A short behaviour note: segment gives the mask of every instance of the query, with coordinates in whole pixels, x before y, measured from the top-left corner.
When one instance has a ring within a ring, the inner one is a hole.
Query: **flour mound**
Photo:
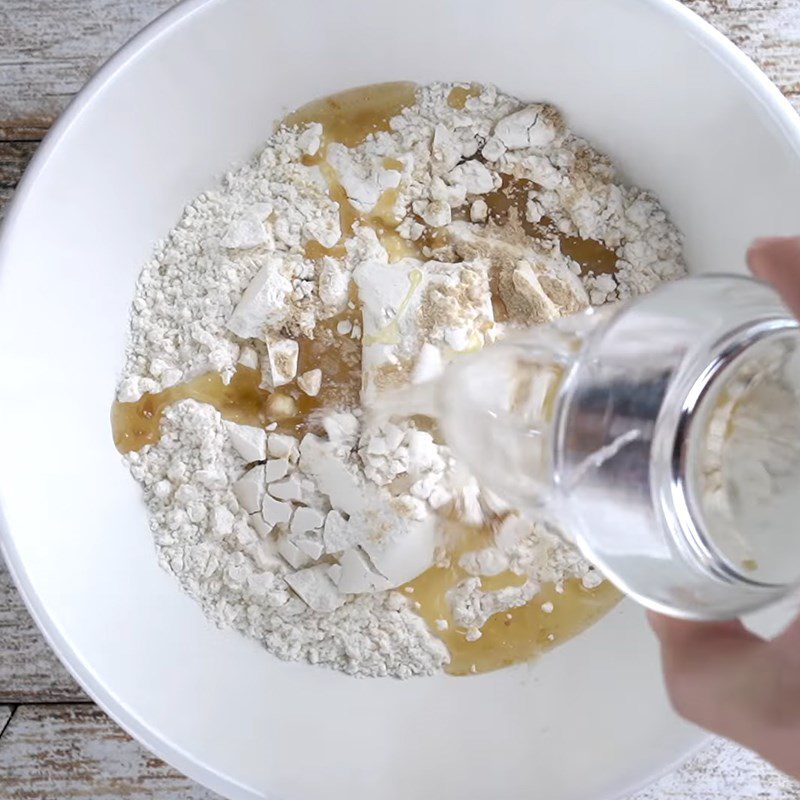
[[[684,274],[680,235],[652,194],[621,182],[609,160],[572,132],[552,105],[523,103],[493,88],[437,83],[417,88],[415,102],[352,148],[327,139],[323,124],[278,127],[257,156],[190,203],[140,274],[132,307],[130,340],[116,398],[131,403],[211,371],[229,382],[241,366],[257,372],[276,422],[266,430],[225,421],[212,406],[185,399],[163,413],[160,440],[126,456],[132,475],[143,487],[159,559],[215,623],[250,635],[280,658],[323,664],[353,675],[408,677],[440,672],[451,659],[447,649],[423,620],[408,583],[434,565],[453,566],[442,532],[442,517],[456,515],[465,526],[488,526],[486,546],[461,555],[457,566],[466,576],[446,597],[451,621],[473,642],[489,616],[530,602],[542,584],[578,580],[593,589],[603,577],[557,534],[549,521],[525,519],[486,490],[419,419],[366,423],[354,395],[367,404],[386,389],[435,378],[458,354],[473,352],[517,329],[639,294]],[[484,592],[481,581],[507,571],[524,578],[523,586]],[[331,377],[344,366],[361,381],[350,394]],[[315,408],[299,427],[286,423],[300,408]],[[597,264],[581,263],[580,247],[597,255]],[[321,346],[312,364],[305,354],[311,341]],[[464,102],[451,103],[456,88]]]

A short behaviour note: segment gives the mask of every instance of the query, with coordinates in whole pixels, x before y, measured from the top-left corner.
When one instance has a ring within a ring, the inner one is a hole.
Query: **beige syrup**
[[[259,387],[261,376],[257,371],[240,366],[227,386],[217,374],[206,374],[156,394],[146,394],[136,403],[113,403],[112,428],[115,445],[124,454],[158,442],[161,416],[169,405],[187,398],[211,404],[228,420],[259,427],[275,422],[280,430],[300,435],[314,428],[312,412],[323,407],[357,406],[361,384],[361,342],[335,333],[338,321],[360,322],[358,308],[317,324],[314,340],[301,337],[298,374],[318,366],[323,371],[323,387],[316,399],[304,395],[294,382],[273,393]],[[402,588],[432,632],[444,641],[451,653],[450,674],[463,675],[486,672],[524,661],[580,633],[609,611],[620,600],[620,594],[607,583],[588,591],[576,580],[567,581],[560,593],[549,584],[527,605],[489,617],[478,640],[468,643],[464,631],[454,628],[445,594],[468,575],[458,566],[458,555],[491,542],[491,526],[469,529],[445,519],[450,566],[432,568]],[[388,130],[390,119],[415,102],[414,83],[396,82],[353,89],[312,102],[289,115],[283,122],[290,125],[315,121],[324,125],[323,144],[318,155],[303,158],[306,165],[318,164],[328,182],[331,197],[339,204],[342,240],[331,249],[310,241],[304,250],[309,259],[344,255],[344,245],[356,222],[373,227],[393,262],[405,257],[422,257],[422,246],[435,247],[445,243],[441,233],[431,231],[419,242],[408,242],[394,232],[400,221],[391,214],[398,190],[387,190],[372,213],[363,216],[351,206],[334,172],[325,161],[326,144],[336,141],[352,148],[372,133]],[[535,237],[549,221],[533,225],[525,221],[524,208],[530,181],[508,178],[500,189],[486,196],[491,221],[502,226],[511,220],[521,225],[528,235]],[[617,256],[597,242],[562,236],[562,250],[587,269],[597,272],[613,272]],[[509,572],[482,580],[482,589],[489,591],[522,584],[525,578]],[[480,93],[479,85],[453,88],[447,101],[454,108],[463,108],[468,99]],[[442,632],[436,623],[446,619],[449,627]],[[398,168],[402,165],[387,159],[386,168]],[[541,607],[552,602],[553,610],[547,614]]]

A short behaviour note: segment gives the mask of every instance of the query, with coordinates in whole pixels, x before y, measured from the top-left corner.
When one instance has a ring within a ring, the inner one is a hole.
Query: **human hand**
[[[800,779],[800,617],[780,636],[768,642],[750,632],[738,621],[719,623],[699,623],[674,619],[649,612],[650,623],[661,643],[664,675],[671,702],[677,711],[688,720],[754,750],[782,770]],[[757,239],[748,252],[748,265],[756,276],[774,285],[794,314],[800,318],[800,238]]]

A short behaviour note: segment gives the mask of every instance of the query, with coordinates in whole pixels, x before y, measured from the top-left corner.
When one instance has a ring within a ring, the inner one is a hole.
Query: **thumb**
[[[766,643],[750,632],[738,621],[715,623],[688,622],[651,613],[647,616],[662,645],[662,662],[667,689],[673,706],[685,718],[724,736],[742,741],[753,724],[753,716],[760,701],[758,688],[763,678],[763,660]]]
[[[753,274],[774,286],[781,295],[784,301],[796,316],[800,317],[800,237],[772,237],[759,239],[752,244],[747,253],[747,262]]]
[[[746,630],[740,622],[710,623],[686,622],[650,614],[651,625],[662,643],[662,657],[666,681],[671,700],[679,713],[699,725],[736,741],[757,752],[791,775],[800,776],[800,619],[796,620],[782,635],[768,643]]]

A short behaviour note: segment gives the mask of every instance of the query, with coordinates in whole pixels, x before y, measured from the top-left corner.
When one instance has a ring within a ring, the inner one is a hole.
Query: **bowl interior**
[[[773,90],[741,57],[675,3],[653,0],[518,0],[381,3],[256,0],[213,0],[185,4],[163,18],[113,60],[67,113],[38,156],[9,215],[0,249],[0,522],[4,551],[37,619],[66,662],[95,697],[147,745],[184,771],[229,797],[336,798],[408,798],[431,790],[440,798],[533,797],[563,800],[614,797],[668,767],[703,739],[670,713],[661,685],[656,649],[639,609],[626,603],[579,638],[533,664],[469,679],[438,678],[405,682],[356,680],[322,669],[278,662],[253,642],[213,627],[156,562],[139,493],[110,442],[109,409],[125,343],[129,305],[138,269],[157,239],[167,233],[185,203],[234,163],[250,156],[284,110],[335,90],[391,79],[489,81],[522,98],[555,102],[572,126],[613,157],[631,181],[654,189],[684,231],[689,262],[696,271],[743,269],[743,249],[754,235],[790,232],[800,217],[800,152],[798,126]]]

